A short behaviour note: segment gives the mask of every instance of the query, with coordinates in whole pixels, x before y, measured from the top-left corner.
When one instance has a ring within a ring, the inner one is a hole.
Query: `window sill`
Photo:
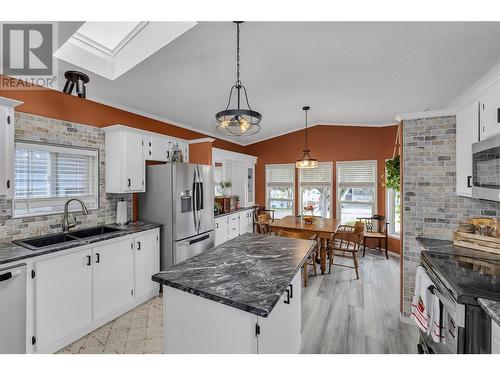
[[[394,234],[388,234],[388,237],[394,239],[400,240],[400,235]]]

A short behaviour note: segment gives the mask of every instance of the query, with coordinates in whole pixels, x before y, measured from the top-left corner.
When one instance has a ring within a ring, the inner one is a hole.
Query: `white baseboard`
[[[55,353],[60,350],[81,338],[113,320],[138,306],[150,299],[159,294],[159,290],[157,287],[156,289],[142,296],[135,299],[135,300],[119,309],[92,323],[65,337],[50,345],[44,348],[36,349],[35,354],[48,354]]]

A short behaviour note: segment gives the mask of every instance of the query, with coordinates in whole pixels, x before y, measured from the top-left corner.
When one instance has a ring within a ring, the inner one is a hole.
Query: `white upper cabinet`
[[[157,161],[164,162],[171,161],[174,150],[177,147],[182,152],[183,162],[188,162],[189,158],[188,150],[189,146],[188,142],[175,138],[140,130],[120,125],[116,125],[104,128],[105,134],[105,159],[106,193],[127,193],[142,192],[146,191],[145,176],[145,161]]]
[[[472,197],[472,144],[478,141],[478,111],[479,105],[476,101],[463,107],[457,111],[456,118],[456,176],[457,182],[456,189],[457,195],[461,196]]]
[[[15,152],[14,145],[14,125],[15,123],[14,108],[23,103],[19,101],[6,98],[0,97],[0,196],[4,196],[9,199],[13,198],[14,184],[14,156]]]
[[[498,110],[500,107],[500,82],[496,82],[483,93],[479,98],[479,106],[480,110],[479,123],[479,136],[481,140],[500,134],[500,125],[498,115]]]

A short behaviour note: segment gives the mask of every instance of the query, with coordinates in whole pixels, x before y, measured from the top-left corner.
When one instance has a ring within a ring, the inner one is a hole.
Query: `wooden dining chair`
[[[269,224],[273,221],[270,215],[266,213],[258,216],[257,221],[257,226],[258,230],[257,233],[262,234],[270,234],[269,228]]]
[[[365,224],[365,229],[363,241],[363,257],[365,256],[367,240],[376,240],[378,243],[378,247],[374,247],[380,251],[385,251],[386,258],[389,259],[388,254],[388,227],[389,223],[385,221],[385,216],[381,215],[373,215],[372,217],[366,218],[357,218]],[[384,249],[381,245],[383,241],[384,245]]]
[[[268,224],[274,221],[275,221],[274,216],[274,210],[269,210],[264,207],[257,207],[254,211],[254,233],[265,234],[267,234],[268,230],[264,233],[260,232],[264,222]],[[267,215],[260,222],[259,217],[263,215]]]
[[[363,236],[365,229],[364,223],[360,221],[353,226],[345,225],[340,225],[331,237],[328,249],[329,265],[329,273],[331,273],[331,269],[333,265],[354,269],[356,273],[356,279],[359,279],[359,265],[357,257],[357,254],[360,249],[361,244],[363,240]],[[353,260],[353,266],[342,264],[334,263],[334,257],[348,258]]]
[[[316,241],[315,249],[311,252],[303,266],[303,275],[304,287],[307,287],[307,282],[309,277],[311,273],[314,273],[314,276],[317,276],[316,259],[319,255],[320,248],[319,247],[319,242],[316,234],[313,234],[305,232],[295,232],[280,230],[277,235],[283,237],[295,238],[300,239],[304,239]],[[312,266],[312,269],[308,269],[308,266]]]

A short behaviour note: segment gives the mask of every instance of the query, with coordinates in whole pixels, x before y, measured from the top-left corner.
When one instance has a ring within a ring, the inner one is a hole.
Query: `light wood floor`
[[[392,256],[388,261],[382,253],[367,250],[366,258],[360,258],[360,280],[356,280],[354,270],[342,267],[334,267],[330,275],[311,277],[307,287],[302,290],[302,353],[417,353],[418,330],[416,326],[399,322],[399,259]],[[350,261],[337,258],[339,262]]]

